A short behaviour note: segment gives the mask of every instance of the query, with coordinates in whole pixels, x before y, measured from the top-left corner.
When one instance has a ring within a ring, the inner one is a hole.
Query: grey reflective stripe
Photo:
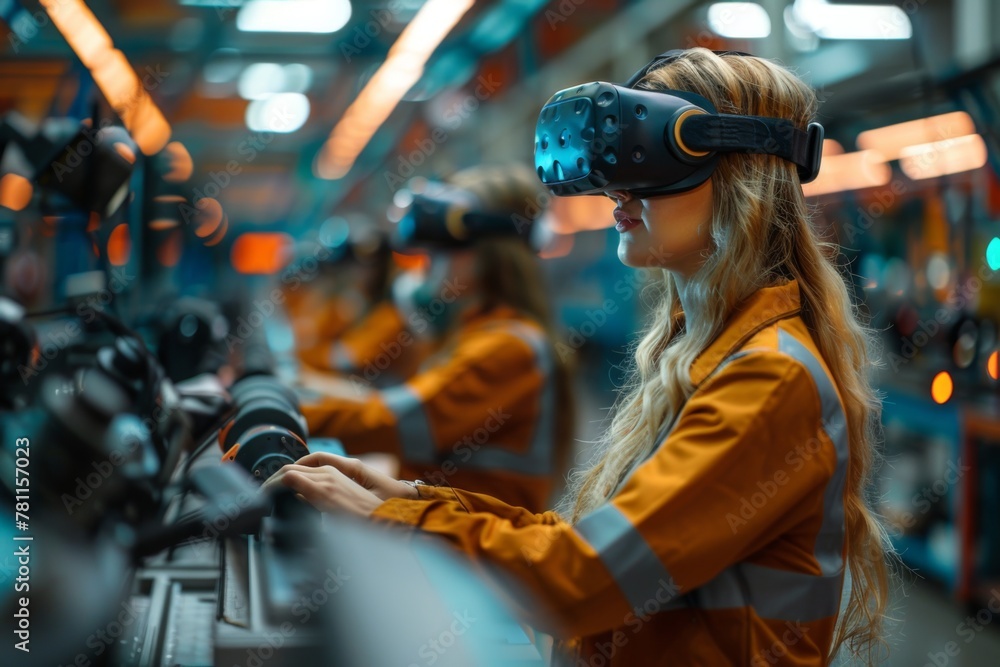
[[[475,450],[467,461],[455,462],[458,467],[492,470],[504,470],[529,475],[542,475],[551,473],[554,467],[553,454],[555,443],[555,413],[556,409],[554,361],[552,351],[544,332],[524,323],[513,321],[495,322],[490,328],[505,331],[523,340],[532,349],[543,383],[540,396],[538,417],[527,450],[521,453],[509,450],[494,442]]]
[[[845,514],[843,500],[848,458],[848,438],[846,419],[836,389],[817,358],[791,334],[779,329],[778,335],[779,351],[790,356],[804,365],[812,377],[817,389],[821,403],[821,426],[835,447],[836,459],[836,468],[824,491],[823,516],[821,527],[816,539],[815,556],[823,574],[828,575],[840,572],[843,567],[842,553],[845,536]]]
[[[398,435],[403,455],[409,462],[432,463],[436,460],[436,448],[430,425],[420,399],[408,384],[403,384],[380,391],[382,400],[396,418]]]
[[[581,519],[574,527],[578,535],[594,549],[632,608],[641,610],[643,614],[647,614],[685,606],[678,594],[679,590],[662,561],[628,519],[612,503],[606,503]],[[650,609],[651,603],[656,609]]]
[[[358,368],[357,361],[345,345],[339,341],[335,341],[331,347],[329,362],[332,369],[342,371],[351,371]]]
[[[543,381],[538,417],[527,450],[522,453],[512,451],[492,442],[473,450],[467,461],[451,459],[460,469],[504,470],[529,475],[542,475],[550,473],[553,469],[555,394],[554,364],[551,350],[544,332],[518,322],[497,322],[492,328],[505,330],[526,342],[532,350]],[[422,401],[406,384],[381,390],[382,399],[395,416],[403,454],[410,462],[434,465],[442,462]]]
[[[819,576],[806,573],[782,570],[749,563],[740,563],[724,570],[711,581],[697,589],[694,594],[696,608],[709,610],[727,609],[751,606],[760,618],[776,620],[810,622],[836,615],[840,608],[842,588],[842,572]]]

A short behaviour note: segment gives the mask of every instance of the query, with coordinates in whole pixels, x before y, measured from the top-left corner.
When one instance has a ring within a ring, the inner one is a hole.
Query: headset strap
[[[781,118],[719,114],[692,115],[683,124],[682,134],[685,144],[695,150],[765,154],[776,155],[797,165],[801,183],[809,183],[818,174],[822,152],[823,128],[817,123],[810,123],[806,132],[796,128],[792,122]],[[660,54],[630,77],[624,85],[632,89],[650,72],[680,57],[687,50],[676,49]],[[752,57],[749,53],[727,50],[712,52],[719,56],[732,55]]]
[[[779,118],[721,114],[699,114],[690,116],[684,121],[681,131],[685,144],[694,150],[749,153],[775,155],[797,165],[801,182],[806,183],[814,179],[819,171],[824,131],[819,123],[810,123],[806,131],[799,130],[790,120]]]
[[[625,87],[634,88],[649,72],[658,68],[680,57],[687,49],[673,49],[657,56],[630,77],[627,82],[623,84]],[[711,51],[718,56],[732,55],[743,56],[753,56],[751,54],[740,51],[731,50]]]

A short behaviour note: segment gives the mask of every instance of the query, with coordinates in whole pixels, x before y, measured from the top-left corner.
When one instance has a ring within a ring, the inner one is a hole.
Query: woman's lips
[[[620,208],[615,208],[613,212],[614,219],[616,220],[616,230],[622,233],[630,230],[640,224],[642,221],[630,217]]]

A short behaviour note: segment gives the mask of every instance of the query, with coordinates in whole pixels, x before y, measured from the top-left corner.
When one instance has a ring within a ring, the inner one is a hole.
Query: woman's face
[[[618,256],[625,265],[636,268],[657,267],[667,269],[686,278],[699,269],[711,248],[710,224],[712,219],[712,185],[710,179],[703,184],[684,193],[639,199],[625,191],[609,191],[605,193],[618,204],[614,214],[620,236]]]

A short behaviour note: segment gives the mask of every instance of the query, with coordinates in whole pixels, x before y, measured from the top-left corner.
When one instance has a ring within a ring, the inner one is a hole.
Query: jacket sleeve
[[[390,362],[403,353],[405,348],[414,344],[415,340],[407,330],[401,313],[390,303],[384,302],[375,306],[362,322],[351,327],[338,336],[321,340],[314,345],[301,351],[300,359],[314,368],[344,373],[362,372],[383,352]],[[384,369],[378,368],[379,373]]]
[[[472,334],[458,344],[448,359],[405,383],[373,394],[364,401],[330,397],[302,409],[312,434],[340,438],[348,452],[359,453],[378,451],[392,453],[410,461],[432,462],[437,454],[451,450],[483,429],[493,433],[522,426],[527,430],[536,420],[540,409],[539,400],[543,379],[530,346],[515,335],[501,331],[487,331]]]
[[[485,512],[507,520],[516,526],[523,526],[535,524],[545,524],[554,525],[564,520],[554,511],[549,511],[541,513],[533,513],[522,507],[513,506],[491,496],[448,487],[417,486],[420,497],[425,500],[443,500],[456,502],[468,512]]]
[[[529,604],[524,609],[538,626],[557,634],[586,635],[608,630],[650,613],[649,604],[666,605],[762,547],[815,512],[836,462],[829,440],[807,457],[796,452],[816,437],[821,424],[818,393],[806,368],[777,352],[759,352],[735,359],[691,396],[673,431],[652,456],[638,467],[614,498],[573,526],[560,522],[524,521],[486,512],[468,512],[458,501],[439,499],[424,501],[388,500],[372,516],[416,526],[426,532],[440,534],[473,558],[492,563],[524,585],[546,608],[543,614]],[[750,518],[735,526],[731,516],[740,516],[743,499],[751,498],[772,480],[776,491]]]

